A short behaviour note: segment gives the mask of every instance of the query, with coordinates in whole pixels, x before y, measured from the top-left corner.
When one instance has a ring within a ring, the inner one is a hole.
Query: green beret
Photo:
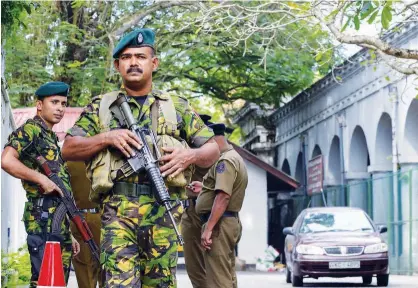
[[[142,28],[133,31],[124,36],[120,41],[113,51],[113,58],[118,58],[120,53],[126,48],[135,47],[150,47],[154,49],[155,33],[150,29],[146,28]]]
[[[68,97],[69,93],[70,86],[68,84],[61,82],[49,82],[41,86],[36,90],[35,95],[37,95],[38,99],[41,99],[45,97],[52,96],[64,96]]]

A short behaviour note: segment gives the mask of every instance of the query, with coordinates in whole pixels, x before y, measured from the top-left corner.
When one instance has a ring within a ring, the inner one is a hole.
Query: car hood
[[[325,233],[318,233],[304,234],[300,234],[300,239],[299,244],[312,244],[316,246],[324,247],[331,246],[364,246],[383,242],[379,233],[361,232],[327,232]]]

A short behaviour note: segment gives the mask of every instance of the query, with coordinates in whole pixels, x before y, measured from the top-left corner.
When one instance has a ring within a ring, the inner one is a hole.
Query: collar
[[[42,118],[37,115],[33,117],[33,120],[37,123],[44,129],[48,131],[52,131],[44,121]]]

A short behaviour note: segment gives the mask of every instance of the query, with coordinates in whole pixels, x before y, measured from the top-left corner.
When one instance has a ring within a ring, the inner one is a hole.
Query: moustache
[[[132,67],[128,69],[127,72],[128,73],[134,72],[143,73],[143,70],[141,68],[137,67]]]

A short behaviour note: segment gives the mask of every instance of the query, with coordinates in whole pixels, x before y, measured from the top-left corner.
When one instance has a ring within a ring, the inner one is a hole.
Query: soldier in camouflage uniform
[[[125,177],[120,173],[120,169],[113,170],[111,165],[105,175],[110,177],[114,187],[99,196],[99,202],[103,205],[102,220],[101,248],[102,280],[105,287],[176,287],[177,244],[174,228],[163,206],[156,203],[152,187],[144,172]],[[219,156],[219,149],[216,143],[212,140],[213,132],[208,128],[190,106],[186,98],[158,92],[152,89],[152,73],[158,66],[158,60],[154,54],[154,32],[149,29],[140,29],[125,35],[116,47],[113,54],[115,67],[122,76],[123,86],[120,92],[129,96],[129,105],[140,126],[157,126],[157,135],[168,135],[180,141],[186,141],[192,149],[165,147],[166,154],[159,160],[163,164],[160,168],[164,177],[180,175],[190,164],[209,168]],[[135,154],[131,147],[140,148],[142,144],[135,134],[121,126],[115,118],[111,117],[108,130],[104,130],[101,116],[106,108],[101,105],[111,95],[107,94],[94,98],[68,133],[63,148],[63,157],[68,160],[90,160],[89,165],[96,168],[105,167],[108,163],[97,164],[102,160],[97,156],[107,151],[118,159],[125,159]],[[160,106],[171,101],[173,105],[173,112],[177,119],[178,125],[173,129],[167,129],[164,115]],[[180,199],[185,192],[184,187],[172,187],[168,186],[172,201]],[[179,220],[183,211],[181,205],[173,209],[174,219]],[[158,117],[151,116],[153,103],[159,104]],[[92,179],[102,174],[93,172]]]
[[[62,196],[62,192],[57,185],[41,172],[42,170],[35,160],[36,156],[40,154],[46,159],[49,166],[64,182],[67,189],[71,192],[70,180],[58,143],[58,137],[52,130],[53,125],[59,123],[64,115],[69,87],[66,83],[59,82],[50,82],[41,86],[35,93],[39,99],[36,104],[37,114],[34,118],[27,121],[9,136],[8,141],[2,154],[2,168],[12,176],[21,179],[28,200],[25,204],[23,219],[27,235],[27,242],[30,255],[32,276],[30,287],[36,287],[43,255],[46,239],[51,228],[51,223],[55,209],[58,205],[57,193]],[[61,229],[62,240],[61,245],[64,270],[67,282],[69,277],[72,250],[78,254],[79,244],[71,237],[68,221],[63,221]],[[49,212],[42,215],[42,211]]]

